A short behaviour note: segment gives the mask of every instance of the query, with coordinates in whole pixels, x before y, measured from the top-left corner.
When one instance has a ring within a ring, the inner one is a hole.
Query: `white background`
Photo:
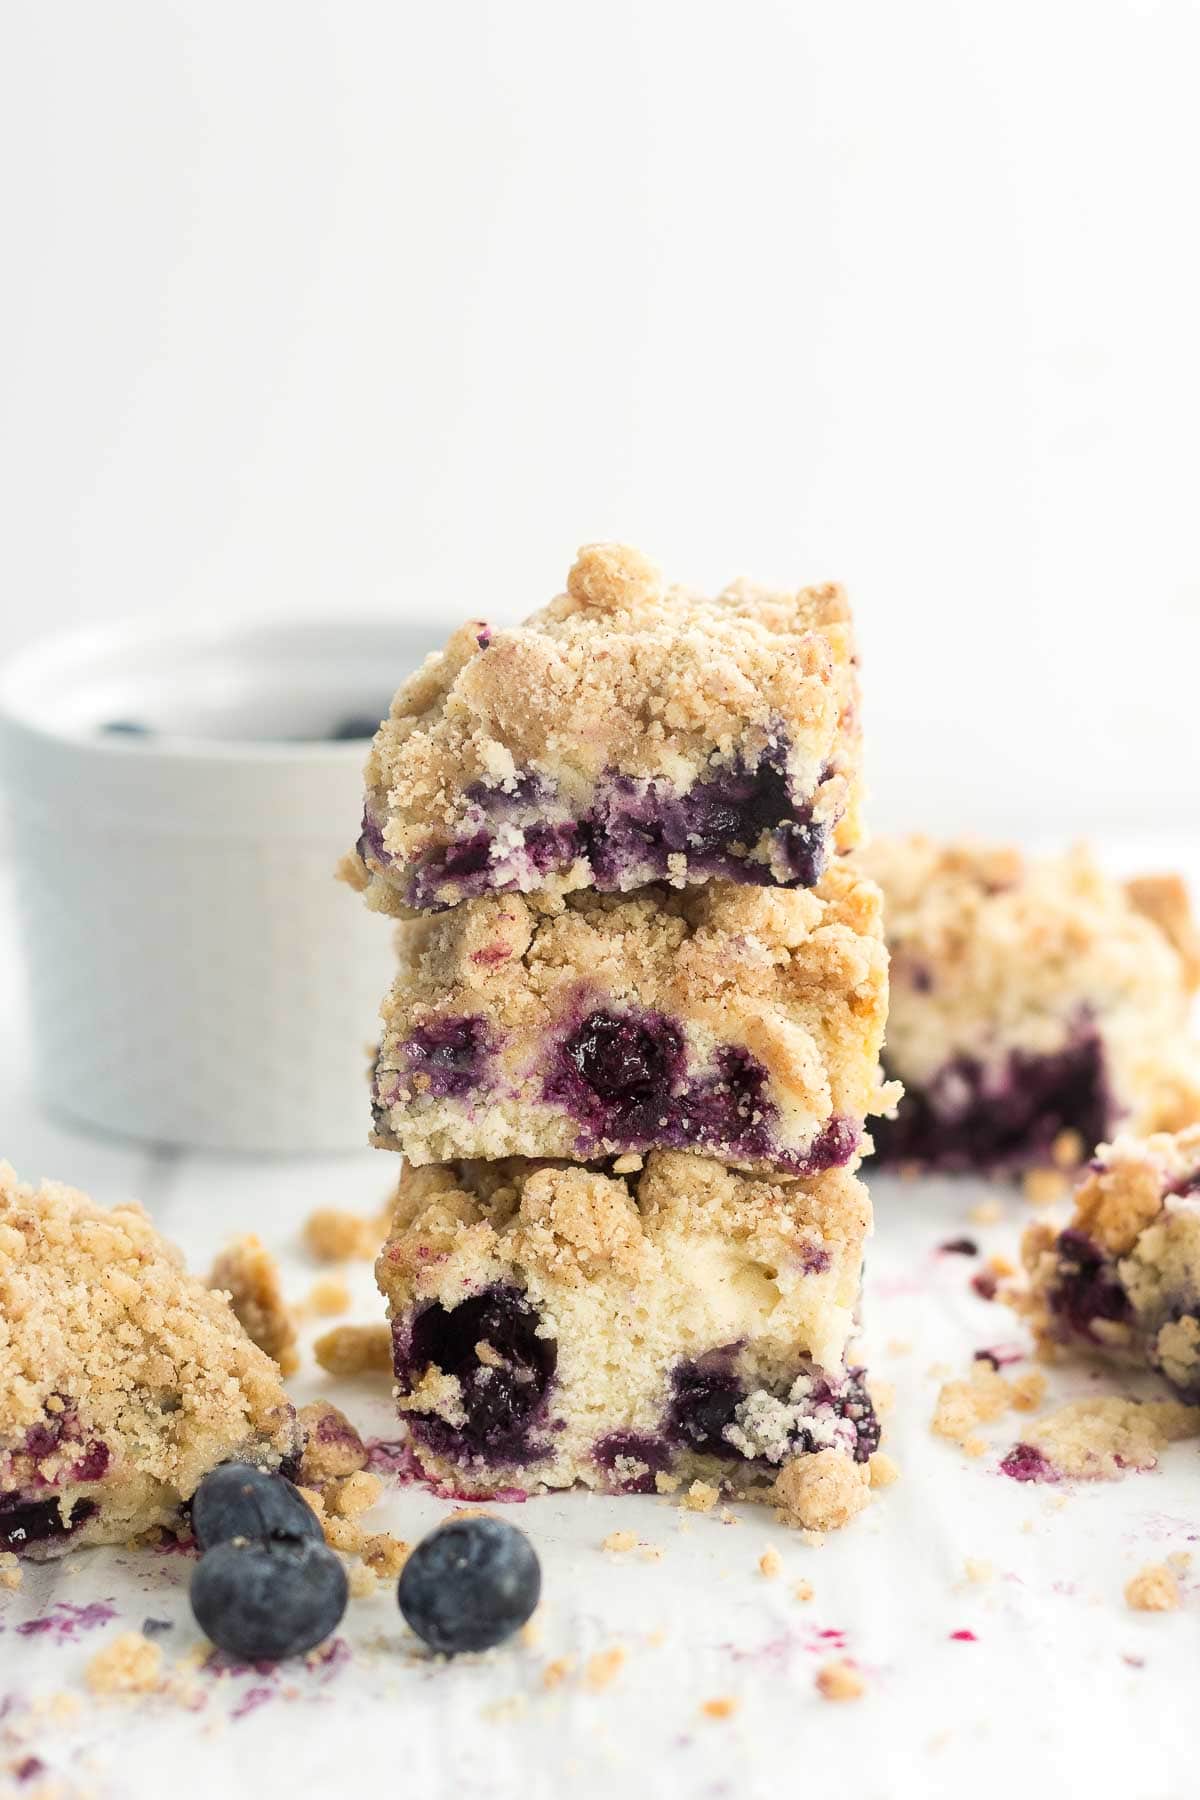
[[[1200,821],[1195,740],[1200,649],[1200,560],[1195,535],[1200,295],[1195,229],[1200,13],[1190,0],[1014,0],[990,8],[962,0],[685,0],[461,0],[453,5],[180,0],[8,1],[0,53],[0,157],[5,189],[0,296],[0,654],[47,630],[131,612],[338,611],[516,615],[556,591],[578,541],[621,534],[650,548],[672,574],[709,584],[743,571],[786,582],[839,576],[853,587],[867,653],[877,823],[1053,831]]]

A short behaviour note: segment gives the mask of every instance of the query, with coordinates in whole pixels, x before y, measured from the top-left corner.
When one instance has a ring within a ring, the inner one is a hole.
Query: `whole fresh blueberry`
[[[409,1557],[399,1579],[397,1601],[407,1623],[433,1650],[445,1654],[486,1650],[506,1640],[530,1618],[538,1602],[541,1586],[540,1563],[526,1535],[505,1522],[488,1516],[473,1516],[449,1522],[423,1539]]]
[[[192,1530],[202,1551],[235,1538],[259,1540],[282,1538],[323,1540],[322,1529],[315,1515],[292,1483],[280,1474],[270,1473],[250,1464],[226,1463],[211,1471],[196,1488],[191,1507]]]
[[[214,1644],[233,1657],[249,1662],[273,1661],[306,1652],[331,1634],[340,1622],[348,1600],[347,1574],[332,1550],[310,1538],[278,1538],[254,1541],[239,1539],[218,1544],[204,1553],[191,1577],[190,1600],[197,1623]]]

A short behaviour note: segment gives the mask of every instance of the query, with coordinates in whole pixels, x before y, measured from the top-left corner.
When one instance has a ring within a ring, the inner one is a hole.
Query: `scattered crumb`
[[[1065,1129],[1056,1136],[1051,1147],[1051,1155],[1057,1167],[1064,1168],[1072,1168],[1081,1163],[1088,1148],[1079,1132],[1072,1129]]]
[[[328,1275],[318,1278],[312,1285],[305,1303],[306,1311],[315,1316],[334,1316],[348,1310],[351,1303],[350,1289],[340,1276]]]
[[[783,1565],[779,1552],[773,1547],[768,1547],[759,1558],[758,1567],[761,1574],[768,1579],[774,1579],[781,1573]]]
[[[1177,1609],[1181,1601],[1180,1590],[1175,1576],[1166,1564],[1150,1564],[1142,1569],[1128,1581],[1123,1592],[1127,1606],[1134,1610],[1154,1612],[1165,1612]]]
[[[295,1318],[285,1302],[277,1264],[256,1235],[249,1234],[231,1241],[217,1257],[208,1276],[208,1285],[228,1294],[233,1312],[252,1341],[277,1362],[283,1375],[294,1374],[299,1367]]]
[[[639,1559],[646,1562],[655,1563],[663,1560],[665,1552],[662,1546],[647,1543],[639,1544],[638,1553]]]
[[[1174,1551],[1169,1554],[1166,1559],[1167,1564],[1176,1574],[1181,1575],[1185,1573],[1190,1569],[1193,1559],[1191,1553],[1186,1551]]]
[[[873,1453],[868,1461],[868,1474],[870,1487],[874,1489],[888,1487],[899,1479],[900,1471],[894,1460],[885,1452],[880,1450]]]
[[[987,1584],[993,1579],[994,1571],[993,1564],[985,1559],[966,1558],[964,1566],[964,1570],[967,1581],[976,1584]]]
[[[367,1452],[358,1432],[341,1411],[328,1401],[319,1400],[300,1409],[298,1419],[306,1438],[300,1466],[299,1480],[303,1485],[320,1487],[326,1481],[349,1475],[364,1468],[367,1461]]]
[[[98,1695],[135,1694],[148,1694],[158,1687],[161,1678],[162,1648],[138,1632],[122,1633],[95,1653],[86,1665],[85,1680],[90,1690]]]
[[[793,1598],[800,1603],[806,1603],[812,1600],[814,1591],[811,1583],[803,1579],[793,1588]]]
[[[770,1491],[770,1497],[783,1523],[808,1530],[821,1531],[842,1527],[859,1513],[869,1502],[868,1473],[864,1465],[855,1463],[839,1451],[828,1449],[794,1458],[783,1466]]]
[[[361,1325],[350,1324],[337,1326],[317,1339],[312,1347],[319,1366],[337,1377],[353,1376],[366,1372],[392,1374],[392,1344],[390,1330],[384,1322]]]
[[[655,1489],[661,1495],[669,1495],[677,1492],[681,1484],[681,1477],[666,1471],[658,1471],[655,1476]]]
[[[379,1579],[374,1570],[362,1561],[356,1561],[347,1569],[350,1597],[357,1599],[369,1598],[378,1590]]]
[[[939,1391],[931,1424],[933,1433],[958,1443],[969,1455],[978,1456],[986,1449],[985,1441],[978,1437],[976,1429],[979,1425],[994,1422],[1010,1409],[1030,1411],[1040,1404],[1045,1392],[1045,1376],[1038,1370],[1025,1370],[1009,1381],[988,1360],[978,1359],[973,1362],[968,1378],[946,1381]]]
[[[528,1697],[523,1694],[516,1694],[497,1701],[482,1709],[482,1717],[502,1723],[515,1720],[524,1716],[528,1709]]]
[[[707,1700],[702,1703],[700,1710],[703,1715],[710,1718],[723,1720],[731,1717],[739,1710],[740,1702],[735,1696],[721,1696]]]
[[[728,1506],[722,1506],[718,1516],[721,1523],[727,1526],[736,1526],[741,1522]]]
[[[1048,1206],[1062,1198],[1070,1186],[1067,1177],[1060,1169],[1039,1168],[1028,1171],[1023,1179],[1022,1185],[1024,1196],[1029,1203],[1035,1206]]]
[[[1006,1256],[999,1254],[994,1254],[987,1259],[986,1266],[988,1272],[998,1280],[1009,1279],[1018,1273],[1017,1266]]]
[[[323,1523],[325,1516],[325,1502],[323,1494],[316,1489],[299,1484],[297,1490],[316,1516],[319,1522]]]
[[[381,1580],[393,1580],[398,1577],[411,1550],[411,1545],[389,1533],[384,1532],[366,1536],[360,1553],[363,1561]]]
[[[1014,1410],[1024,1412],[1035,1410],[1044,1400],[1047,1383],[1045,1374],[1040,1370],[1028,1369],[1010,1379],[1011,1403]]]
[[[0,1553],[0,1587],[12,1591],[19,1589],[22,1583],[23,1571],[19,1560],[15,1553],[7,1551]]]
[[[1200,1435],[1200,1409],[1177,1402],[1136,1402],[1111,1395],[1071,1402],[1030,1428],[1027,1437],[1062,1475],[1085,1479],[1117,1479],[1129,1469],[1146,1470],[1154,1468],[1168,1443]]]
[[[689,1511],[705,1513],[710,1512],[716,1505],[720,1496],[717,1486],[696,1479],[691,1484],[684,1498],[683,1504]]]
[[[828,1662],[819,1669],[815,1678],[815,1685],[824,1699],[835,1702],[851,1701],[860,1698],[865,1691],[865,1684],[860,1674],[850,1663],[842,1660]]]
[[[815,1549],[823,1547],[826,1541],[824,1532],[807,1528],[800,1531],[801,1541],[807,1546]]]
[[[378,1217],[364,1217],[344,1210],[324,1208],[313,1212],[306,1221],[303,1234],[306,1248],[317,1260],[339,1262],[354,1258],[366,1260],[374,1257],[381,1246],[387,1223],[386,1219]]]
[[[326,1516],[321,1522],[326,1543],[331,1547],[348,1555],[361,1555],[367,1540],[367,1535],[356,1521],[335,1516]]]
[[[636,1533],[627,1530],[611,1532],[602,1542],[601,1548],[606,1551],[613,1552],[626,1552],[636,1548],[638,1541]]]
[[[586,1686],[593,1691],[600,1691],[608,1687],[617,1677],[627,1658],[627,1651],[621,1645],[615,1645],[596,1653],[588,1661],[585,1671]]]
[[[383,1492],[383,1484],[379,1477],[360,1469],[334,1485],[327,1494],[327,1509],[342,1518],[353,1518],[376,1504]]]
[[[877,1415],[881,1418],[885,1418],[894,1410],[896,1393],[895,1383],[875,1377],[871,1377],[867,1383],[871,1400]]]
[[[989,1199],[978,1203],[970,1208],[968,1216],[972,1223],[981,1224],[990,1224],[1000,1222],[1004,1216],[1004,1209],[996,1199]]]
[[[619,1175],[633,1173],[641,1170],[644,1164],[642,1155],[635,1153],[625,1153],[614,1160],[612,1167],[612,1173]]]
[[[542,1686],[551,1691],[563,1684],[573,1672],[575,1665],[574,1657],[564,1656],[548,1662],[542,1672]]]
[[[536,1648],[542,1640],[544,1633],[544,1621],[540,1610],[526,1621],[518,1633],[520,1641],[525,1648]]]

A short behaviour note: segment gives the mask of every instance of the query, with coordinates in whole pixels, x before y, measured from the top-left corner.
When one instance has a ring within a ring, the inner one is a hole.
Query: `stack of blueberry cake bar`
[[[891,1109],[899,1091],[879,1074],[888,986],[878,887],[845,856],[860,840],[860,737],[857,668],[846,600],[836,587],[777,593],[741,584],[713,599],[668,587],[642,555],[619,545],[582,550],[561,596],[517,629],[469,622],[401,688],[371,750],[362,836],[344,871],[372,907],[396,916],[399,962],[373,1070],[374,1142],[405,1155],[378,1277],[391,1317],[397,1399],[425,1474],[457,1492],[484,1494],[584,1485],[612,1492],[671,1491],[684,1482],[770,1497],[793,1522],[817,1528],[845,1521],[864,1504],[879,1428],[853,1348],[871,1203],[857,1171],[870,1116]]]

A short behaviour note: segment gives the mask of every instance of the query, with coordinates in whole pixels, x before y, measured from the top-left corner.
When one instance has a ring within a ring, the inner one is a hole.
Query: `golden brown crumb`
[[[301,1408],[297,1418],[306,1436],[300,1467],[300,1482],[308,1486],[321,1486],[324,1482],[351,1474],[363,1468],[367,1461],[367,1452],[357,1431],[341,1411],[328,1401],[320,1400]]]
[[[994,1573],[993,1565],[985,1559],[966,1558],[964,1565],[964,1573],[968,1581],[975,1584],[986,1584],[992,1580]]]
[[[1040,1448],[1058,1471],[1069,1477],[1088,1479],[1117,1479],[1130,1469],[1145,1470],[1157,1467],[1159,1456],[1168,1443],[1200,1435],[1200,1409],[1175,1402],[1137,1402],[1113,1396],[1100,1396],[1070,1403],[1037,1422],[1027,1433],[1028,1440]]]
[[[626,1530],[613,1532],[607,1535],[602,1543],[601,1548],[606,1551],[613,1552],[623,1552],[633,1550],[638,1545],[637,1533]]]
[[[900,1471],[894,1460],[885,1452],[880,1450],[873,1453],[868,1461],[869,1482],[872,1489],[883,1488],[891,1485],[899,1479]]]
[[[346,1282],[339,1276],[327,1275],[318,1278],[311,1287],[305,1305],[308,1312],[315,1316],[334,1316],[347,1310],[351,1303],[351,1294]]]
[[[868,1473],[866,1468],[833,1449],[826,1449],[797,1457],[783,1466],[769,1494],[783,1523],[803,1529],[821,1532],[842,1527],[857,1515],[869,1502]]]
[[[411,1545],[388,1532],[367,1535],[361,1549],[362,1561],[382,1580],[393,1580],[398,1577],[411,1550]]]
[[[350,1596],[356,1599],[369,1598],[376,1592],[379,1584],[377,1575],[366,1563],[360,1560],[352,1563],[348,1570],[348,1583]]]
[[[383,1485],[378,1477],[361,1469],[333,1484],[326,1492],[327,1508],[340,1518],[353,1518],[377,1503],[383,1491]]]
[[[529,1618],[521,1628],[518,1634],[521,1644],[526,1648],[536,1648],[541,1642],[544,1635],[544,1618],[540,1611]]]
[[[208,1279],[209,1286],[228,1294],[233,1312],[253,1342],[277,1362],[283,1375],[293,1374],[299,1367],[294,1316],[285,1302],[277,1264],[256,1235],[249,1234],[231,1241],[215,1260]]]
[[[1052,1204],[1061,1198],[1070,1186],[1066,1175],[1061,1169],[1034,1168],[1025,1174],[1022,1184],[1024,1196],[1029,1203],[1035,1206],[1043,1206]]]
[[[0,1587],[12,1591],[19,1589],[22,1583],[23,1573],[18,1557],[12,1552],[1,1552],[0,1557]]]
[[[318,1490],[309,1486],[299,1485],[297,1490],[316,1516],[319,1522],[323,1523],[325,1516],[325,1502],[323,1494]]]
[[[581,605],[605,611],[637,607],[660,597],[664,586],[661,573],[649,558],[633,547],[615,543],[595,543],[582,546],[567,578],[567,594]]]
[[[861,1697],[865,1691],[865,1684],[861,1675],[848,1661],[836,1660],[824,1664],[818,1671],[815,1678],[815,1685],[824,1699],[834,1702],[852,1701]]]
[[[975,1204],[969,1210],[968,1216],[971,1222],[978,1224],[988,1224],[1000,1222],[1004,1215],[1004,1210],[999,1202],[993,1199],[989,1199]]]
[[[1015,1411],[1033,1411],[1041,1404],[1045,1396],[1047,1380],[1043,1371],[1036,1369],[1021,1371],[1010,1380],[1011,1404]]]
[[[1180,1575],[1186,1573],[1191,1566],[1193,1558],[1190,1552],[1182,1551],[1173,1551],[1166,1558],[1167,1566],[1175,1573]]]
[[[759,1559],[758,1566],[760,1572],[766,1579],[775,1579],[780,1573],[783,1567],[781,1554],[771,1545],[762,1554]]]
[[[367,1540],[367,1535],[356,1520],[328,1515],[321,1521],[326,1544],[348,1555],[361,1555]]]
[[[575,1665],[573,1657],[566,1656],[554,1659],[546,1664],[542,1672],[542,1684],[547,1690],[552,1690],[563,1684],[572,1674]]]
[[[1010,1382],[986,1361],[973,1362],[968,1378],[945,1382],[939,1392],[931,1425],[932,1432],[957,1443],[970,1455],[980,1455],[987,1445],[976,1433],[976,1426],[995,1421],[1011,1408],[1027,1412],[1040,1403],[1045,1387],[1045,1376],[1038,1370],[1024,1370]]]
[[[704,1701],[700,1710],[704,1716],[714,1719],[722,1720],[730,1718],[738,1711],[740,1704],[739,1698],[732,1696],[720,1696]]]
[[[994,1254],[987,1259],[986,1268],[993,1275],[999,1279],[1008,1279],[1018,1274],[1017,1266],[1008,1257],[998,1254]]]
[[[713,1510],[721,1494],[716,1486],[696,1479],[690,1486],[684,1498],[683,1504],[688,1511],[707,1513]]]
[[[868,1391],[877,1416],[881,1418],[887,1418],[894,1409],[896,1396],[895,1384],[882,1378],[873,1377],[868,1380]]]
[[[392,1343],[388,1326],[381,1322],[363,1325],[350,1324],[337,1326],[316,1340],[313,1347],[316,1360],[327,1372],[339,1377],[348,1377],[367,1372],[392,1374]]]
[[[1143,1568],[1129,1580],[1124,1589],[1124,1595],[1127,1606],[1134,1610],[1156,1612],[1172,1611],[1180,1607],[1181,1595],[1177,1580],[1171,1569],[1164,1564],[1150,1564]]]
[[[811,1583],[802,1579],[793,1590],[793,1596],[798,1602],[806,1603],[812,1600],[814,1591]]]
[[[92,1692],[103,1695],[150,1693],[158,1687],[161,1678],[162,1648],[138,1632],[128,1632],[118,1636],[93,1655],[85,1668],[85,1679]]]
[[[585,1671],[586,1686],[593,1691],[600,1691],[608,1687],[617,1677],[627,1658],[627,1651],[621,1645],[615,1645],[598,1652],[589,1658]]]
[[[321,1261],[341,1262],[351,1259],[369,1260],[375,1256],[381,1245],[387,1221],[377,1217],[366,1217],[339,1209],[323,1208],[313,1212],[304,1223],[304,1240],[309,1253]]]
[[[1051,1146],[1052,1159],[1057,1167],[1070,1170],[1075,1168],[1083,1159],[1089,1148],[1078,1131],[1068,1128],[1058,1133]]]
[[[669,1495],[677,1492],[681,1484],[681,1477],[666,1471],[660,1471],[655,1474],[655,1490],[661,1495]]]

